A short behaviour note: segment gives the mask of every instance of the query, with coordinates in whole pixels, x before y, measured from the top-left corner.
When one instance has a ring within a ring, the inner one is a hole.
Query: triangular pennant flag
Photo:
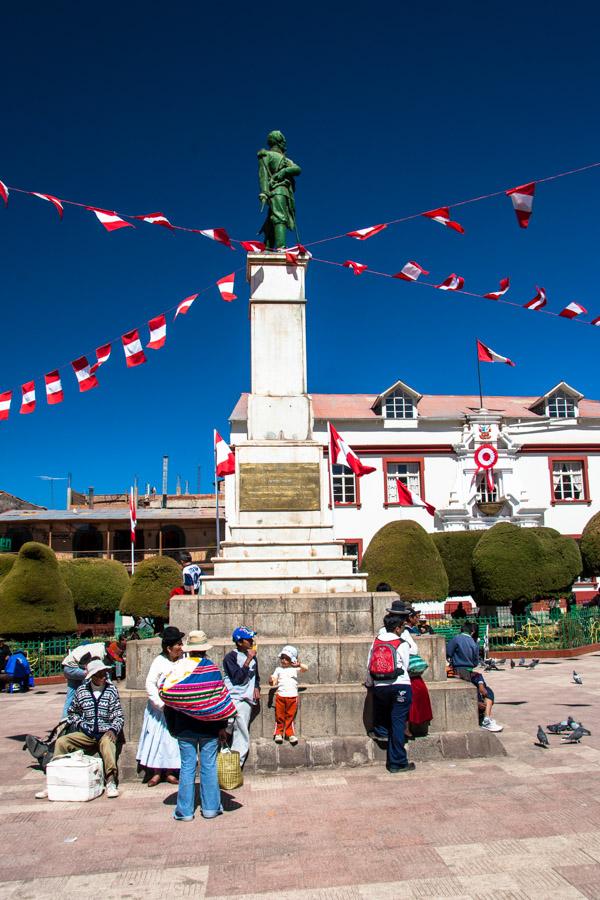
[[[536,286],[536,294],[534,298],[528,302],[523,305],[526,309],[537,310],[542,309],[547,303],[547,297],[544,289]]]
[[[422,216],[433,220],[463,235],[465,231],[462,225],[457,222],[451,220],[450,216],[449,207],[442,207],[431,211],[423,213]]]
[[[395,278],[410,281],[417,281],[421,274],[427,275],[430,273],[414,261],[408,261],[403,267],[401,271],[392,276]]]
[[[227,302],[230,302],[238,298],[234,293],[234,285],[235,273],[231,273],[231,274],[220,279],[216,283],[221,294],[222,299]]]
[[[215,463],[216,473],[218,477],[223,477],[235,473],[235,454],[216,430],[214,430],[214,441]]]
[[[90,368],[90,373],[92,374],[109,359],[111,352],[111,344],[110,343],[100,347],[96,349],[96,355],[97,361]]]
[[[358,478],[377,470],[373,467],[367,466],[362,463],[357,455],[339,434],[331,423],[329,423],[329,435],[330,457],[331,465],[337,464],[349,467]]]
[[[143,351],[137,328],[132,330],[122,335],[122,341],[127,367],[134,367],[145,363],[147,359]]]
[[[522,228],[527,228],[532,214],[533,201],[535,192],[535,181],[506,191],[506,195],[510,197],[512,202],[519,226]]]
[[[187,297],[182,301],[178,305],[175,313],[174,320],[176,319],[178,315],[186,315],[196,298],[200,295],[198,294],[194,294]]]
[[[414,492],[407,487],[400,478],[396,478],[396,485],[399,505],[404,506],[420,506],[425,508],[430,515],[434,516],[435,514],[436,508],[427,502]]]
[[[347,236],[349,236],[359,240],[366,240],[374,236],[387,228],[387,224],[379,224],[377,225],[353,231],[347,233]]]
[[[439,289],[451,291],[456,290],[461,290],[463,287],[465,282],[464,278],[453,273],[452,272],[441,284],[434,286]]]
[[[62,220],[64,210],[62,202],[57,198],[51,195],[35,192],[31,192],[33,196],[35,196],[51,203],[57,211],[60,219]]]
[[[485,345],[479,340],[477,340],[477,352],[479,361],[490,362],[492,363],[497,362],[504,363],[510,366],[514,367],[515,363],[509,359],[498,354],[490,348]]]
[[[87,207],[88,210],[94,212],[99,221],[107,231],[111,232],[126,227],[135,227],[133,224],[124,220],[114,212],[99,209],[91,207]]]
[[[288,265],[293,266],[298,266],[299,254],[296,252],[294,252],[287,250],[285,252],[285,258]]]
[[[47,401],[49,405],[53,405],[62,402],[64,398],[64,394],[58,370],[54,370],[45,375],[45,384]]]
[[[222,243],[231,249],[234,250],[228,234],[224,228],[214,228],[216,229],[199,230],[195,229],[193,230],[212,240]]]
[[[575,302],[570,302],[559,314],[559,316],[571,319],[578,317],[579,315],[586,314],[587,310],[581,305]]]
[[[4,202],[7,207],[8,204],[9,190],[5,183],[0,180],[0,196]]]
[[[164,314],[162,314],[148,321],[148,325],[150,333],[150,340],[146,346],[148,348],[156,350],[160,349],[164,346],[166,339],[166,318]]]
[[[35,387],[34,381],[30,381],[22,385],[22,401],[20,410],[20,414],[27,414],[32,413],[35,409],[36,404]]]
[[[510,286],[510,282],[509,278],[504,278],[500,280],[499,287],[500,288],[498,291],[487,293],[483,296],[488,299],[497,300],[502,296],[508,291]]]
[[[600,316],[598,316],[589,323],[593,326],[600,326]]]
[[[0,420],[5,420],[9,418],[9,415],[12,398],[12,390],[11,390],[0,393]]]
[[[361,275],[364,271],[368,269],[368,266],[364,264],[350,260],[346,260],[343,264],[344,267],[351,268],[356,276]]]
[[[98,381],[95,375],[91,373],[89,363],[85,355],[84,355],[71,363],[78,382],[80,392],[85,392],[98,386]]]
[[[244,250],[248,252],[262,252],[266,249],[266,245],[262,242],[258,241],[241,241],[240,243]]]
[[[159,225],[174,231],[174,227],[162,212],[157,212],[152,214],[135,216],[133,218],[146,222],[146,223]]]

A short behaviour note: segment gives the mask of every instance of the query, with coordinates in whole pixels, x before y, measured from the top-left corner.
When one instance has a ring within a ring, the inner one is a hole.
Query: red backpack
[[[397,665],[396,651],[402,642],[401,637],[391,641],[385,641],[375,637],[369,665],[369,672],[374,682],[383,683],[392,683],[400,676],[404,674],[404,668]]]

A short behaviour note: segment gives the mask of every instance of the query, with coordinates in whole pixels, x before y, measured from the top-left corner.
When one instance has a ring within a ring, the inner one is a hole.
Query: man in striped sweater
[[[124,718],[118,691],[107,679],[109,668],[100,660],[93,660],[88,664],[84,682],[77,690],[70,706],[67,718],[68,725],[76,730],[59,738],[55,744],[54,757],[81,749],[90,755],[99,752],[103,760],[107,798],[115,798],[120,795],[116,784],[118,775],[116,754],[118,737],[123,730]]]

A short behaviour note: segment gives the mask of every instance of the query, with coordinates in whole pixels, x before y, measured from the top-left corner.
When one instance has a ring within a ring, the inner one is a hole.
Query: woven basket
[[[240,756],[239,752],[224,748],[219,753],[217,759],[217,770],[219,785],[222,790],[234,790],[243,786],[243,774],[240,761]]]

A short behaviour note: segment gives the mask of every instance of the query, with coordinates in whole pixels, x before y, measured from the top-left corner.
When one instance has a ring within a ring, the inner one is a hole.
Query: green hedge
[[[583,571],[586,576],[600,575],[600,512],[594,515],[588,522],[583,531],[580,543],[580,547],[583,561]]]
[[[21,548],[12,568],[0,584],[0,633],[9,636],[33,636],[51,634],[64,634],[74,632],[77,626],[72,595],[60,571],[55,554],[48,546],[35,542],[27,542]]]
[[[17,554],[13,553],[2,553],[0,556],[0,580],[2,580],[11,570],[17,558]]]
[[[118,608],[122,598],[129,585],[129,574],[121,563],[115,560],[87,558],[60,560],[59,568],[72,594],[75,608],[78,613],[87,612],[106,614],[111,617]]]
[[[124,614],[136,616],[148,616],[164,618],[168,617],[167,603],[171,590],[182,583],[181,568],[172,558],[164,556],[157,556],[145,560],[135,567],[135,571],[123,596],[120,605],[120,611]]]
[[[361,565],[361,570],[368,573],[368,590],[374,591],[379,583],[385,582],[404,599],[416,601],[437,600],[445,599],[448,594],[448,578],[439,552],[431,536],[414,520],[399,520],[387,524],[376,533],[369,544]]]
[[[472,560],[474,550],[482,536],[483,531],[459,531],[455,532],[439,532],[432,534],[432,538],[440,554],[448,577],[449,585],[448,596],[465,596],[472,595],[475,589],[472,576]]]

